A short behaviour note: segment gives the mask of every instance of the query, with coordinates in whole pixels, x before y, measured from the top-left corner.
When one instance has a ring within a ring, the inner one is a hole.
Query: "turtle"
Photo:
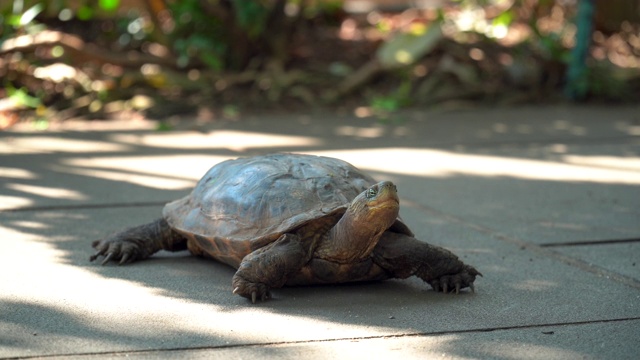
[[[113,262],[125,264],[144,259],[161,250],[175,251],[188,250],[195,255],[211,258],[238,269],[232,279],[232,293],[248,298],[253,303],[271,298],[271,290],[286,286],[372,281],[417,276],[438,292],[456,292],[468,288],[474,293],[474,281],[481,273],[463,262],[449,250],[419,240],[399,216],[399,199],[396,185],[389,181],[378,182],[354,166],[340,159],[304,154],[278,153],[229,160],[216,164],[202,178],[188,196],[165,205],[161,217],[149,223],[129,228],[93,242],[94,253],[90,257],[90,262],[102,257],[102,265]]]

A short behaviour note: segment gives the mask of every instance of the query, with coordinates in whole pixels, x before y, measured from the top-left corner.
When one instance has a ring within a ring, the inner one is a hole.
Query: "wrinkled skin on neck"
[[[393,183],[386,181],[372,186],[354,199],[345,213],[335,226],[330,230],[326,239],[317,247],[314,257],[340,263],[349,263],[362,260],[368,256],[379,241],[380,237],[397,219],[399,210],[399,202],[396,187]]]

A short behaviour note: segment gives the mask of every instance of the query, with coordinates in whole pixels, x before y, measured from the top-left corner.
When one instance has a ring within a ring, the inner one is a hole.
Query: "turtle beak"
[[[389,181],[384,181],[370,187],[366,192],[369,200],[370,208],[397,206],[399,205],[399,199],[397,193],[397,189],[396,185]]]

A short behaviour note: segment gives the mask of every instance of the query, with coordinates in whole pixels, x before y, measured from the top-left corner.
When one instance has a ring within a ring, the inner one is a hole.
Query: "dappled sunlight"
[[[230,278],[228,284],[219,289],[215,284],[207,285],[213,291],[225,293],[238,300],[237,309],[220,306],[209,302],[204,303],[182,296],[176,297],[167,289],[150,287],[134,281],[107,277],[100,271],[107,269],[87,262],[86,267],[68,262],[66,251],[58,249],[54,241],[67,241],[67,238],[45,239],[38,235],[24,233],[7,226],[0,226],[0,238],[7,239],[19,238],[21,241],[7,241],[0,255],[0,263],[12,272],[0,272],[0,281],[4,286],[0,298],[0,302],[27,308],[36,306],[82,325],[86,334],[69,337],[57,327],[33,328],[22,328],[21,331],[37,332],[39,336],[46,336],[51,341],[81,340],[96,350],[117,348],[122,349],[128,346],[113,341],[114,338],[147,339],[161,339],[187,336],[193,340],[202,337],[221,344],[293,341],[376,336],[398,332],[398,329],[336,322],[331,320],[292,315],[283,316],[269,307],[251,306],[244,300],[231,294]],[[110,268],[138,275],[144,268]],[[31,349],[35,349],[33,344],[24,344]],[[15,254],[28,254],[28,262],[25,256]],[[32,222],[28,226],[38,226]]]
[[[30,199],[23,197],[3,195],[0,195],[0,210],[12,209],[31,206],[35,203],[32,199]]]
[[[4,178],[25,179],[35,179],[37,175],[30,171],[25,169],[17,168],[4,167],[0,167],[0,177]]]
[[[367,127],[359,127],[343,125],[336,128],[336,134],[340,136],[347,136],[359,138],[378,138],[382,137],[385,133],[385,129],[379,126]]]
[[[51,80],[56,83],[61,82],[65,80],[74,79],[80,74],[75,68],[62,63],[57,63],[46,66],[39,67],[34,70],[34,74],[35,78]]]
[[[0,238],[6,239],[0,261],[9,271],[0,274],[0,305],[13,311],[0,319],[0,330],[9,339],[11,356],[45,356],[53,349],[59,354],[158,349],[272,350],[294,357],[316,354],[321,358],[346,357],[471,357],[522,358],[523,353],[531,358],[580,356],[576,353],[521,331],[497,347],[489,330],[512,327],[509,331],[519,331],[522,324],[553,324],[627,317],[634,296],[624,284],[587,272],[562,259],[577,257],[532,245],[598,234],[633,233],[634,203],[622,197],[640,181],[636,144],[624,137],[624,150],[608,139],[587,148],[588,139],[564,143],[556,138],[539,145],[536,126],[513,127],[499,122],[492,129],[492,141],[440,136],[437,129],[423,140],[412,125],[310,123],[300,128],[279,128],[280,122],[257,125],[250,131],[146,131],[123,129],[85,135],[81,132],[37,133],[32,137],[12,133],[1,146],[6,163],[0,170],[5,196],[0,195],[0,209],[20,209],[1,212]],[[173,253],[162,251],[146,261],[126,266],[100,266],[89,261],[92,241],[118,229],[149,221],[161,215],[161,202],[186,194],[211,167],[228,159],[277,151],[300,151],[343,159],[379,178],[396,181],[404,190],[402,215],[420,239],[455,252],[466,263],[476,266],[485,276],[478,278],[475,295],[466,289],[459,297],[440,295],[417,277],[383,283],[276,289],[270,302],[254,304],[231,293],[233,269],[183,252]],[[511,132],[532,134],[529,142],[498,135]],[[582,132],[571,124],[556,123],[560,127]],[[202,128],[236,125],[211,123]],[[613,304],[606,312],[599,303]],[[567,295],[582,294],[567,302]]]
[[[41,222],[35,221],[28,221],[24,220],[26,221],[14,221],[10,223],[16,228],[20,228],[33,230],[38,229],[45,229],[49,227],[49,226]]]
[[[161,189],[181,189],[191,187],[214,165],[230,157],[211,155],[181,155],[165,156],[155,155],[153,156],[130,156],[95,158],[71,158],[61,161],[62,166],[52,167],[57,170],[85,176],[97,177],[114,181],[125,182],[147,187]]]
[[[224,130],[219,130],[206,134],[191,132],[178,132],[134,135],[132,134],[117,134],[112,136],[112,139],[117,142],[135,145],[142,145],[150,147],[177,149],[228,149],[241,152],[250,149],[280,147],[308,147],[321,145],[322,143],[319,139],[311,137],[301,136],[279,135],[240,131]]]
[[[561,158],[564,162],[571,164],[590,166],[638,171],[640,171],[640,157],[625,157],[603,156],[594,156],[572,155],[566,155]]]
[[[64,169],[67,173],[89,177],[93,177],[118,182],[123,182],[144,187],[159,189],[174,190],[187,188],[193,186],[195,182],[185,180],[175,179],[171,179],[160,176],[156,176],[133,174],[116,170],[112,171],[106,170],[87,169],[79,168],[70,168],[54,167],[54,169]]]
[[[366,170],[415,176],[436,177],[448,177],[461,175],[470,176],[493,177],[509,177],[532,180],[624,184],[640,184],[640,173],[633,168],[629,169],[619,169],[573,164],[568,164],[551,161],[517,158],[509,158],[501,156],[465,154],[442,150],[402,148],[389,148],[387,149],[337,150],[312,152],[315,154],[340,158],[349,162],[362,169]],[[622,161],[617,163],[636,164],[637,158],[628,162]]]
[[[78,201],[89,200],[88,196],[75,190],[64,188],[49,186],[42,186],[29,184],[13,183],[5,183],[3,188],[11,190],[18,193],[22,196],[0,194],[0,210],[4,210],[22,208],[33,206],[37,203],[33,198],[45,198],[53,200],[69,200]],[[26,172],[24,175],[30,172]]]
[[[49,186],[48,187],[15,183],[11,183],[6,185],[7,188],[32,195],[33,195],[55,199],[85,200],[89,199],[87,196],[74,190],[62,188],[58,188]]]
[[[82,140],[63,138],[57,137],[53,136],[32,136],[21,138],[5,138],[6,141],[0,142],[0,155],[19,154],[34,154],[59,152],[76,153],[97,152],[95,153],[108,152],[121,152],[131,150],[131,148],[123,145],[100,141]]]
[[[269,357],[283,358],[314,359],[392,359],[401,358],[406,360],[423,359],[467,359],[460,355],[456,344],[465,339],[460,335],[418,336],[407,336],[369,337],[361,339],[353,339],[335,340],[327,342],[309,342],[298,344],[285,344],[270,346],[263,350],[268,350]],[[236,356],[237,353],[230,353]]]
[[[525,359],[538,359],[542,360],[553,359],[579,359],[590,358],[587,354],[571,350],[558,347],[525,343],[516,341],[507,341],[502,339],[498,342],[494,342],[489,346],[484,346],[483,351],[485,355],[491,358],[520,360]]]

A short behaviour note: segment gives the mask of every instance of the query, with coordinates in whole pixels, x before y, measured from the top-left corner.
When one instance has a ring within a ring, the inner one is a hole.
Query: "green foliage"
[[[92,19],[94,15],[94,9],[91,7],[87,5],[82,5],[78,10],[76,14],[77,18],[81,20],[86,21]]]
[[[515,17],[514,12],[512,8],[509,8],[501,13],[492,20],[492,25],[495,26],[506,26],[508,27],[513,21]]]
[[[230,104],[226,104],[228,105],[224,105],[222,110],[222,114],[225,119],[236,119],[238,118],[240,114],[240,110],[238,106],[236,105]]]
[[[191,59],[197,59],[212,69],[217,70],[223,69],[225,65],[225,57],[228,48],[224,31],[223,26],[219,19],[212,18],[204,12],[198,0],[185,0],[171,3],[170,8],[176,23],[174,31],[171,35],[174,40],[172,45],[178,56],[177,62],[180,67],[185,67],[191,64]]]
[[[583,86],[575,92],[582,91],[584,93],[599,99],[612,100],[623,100],[637,101],[637,96],[633,91],[629,83],[630,78],[638,75],[633,70],[616,68],[610,62],[598,62],[587,67],[583,76],[575,86]]]
[[[116,10],[119,6],[120,2],[120,0],[99,0],[98,4],[100,8],[106,11],[112,12]]]
[[[387,121],[392,118],[393,114],[402,108],[411,104],[411,93],[412,87],[411,83],[408,79],[406,74],[400,75],[405,78],[397,88],[386,95],[379,95],[373,96],[370,102],[370,106],[374,115],[381,121]]]
[[[336,34],[346,15],[342,10],[343,0],[174,0],[161,2],[169,9],[167,14],[150,7],[151,0],[132,3],[116,0],[4,0],[0,5],[0,42],[26,34],[36,34],[50,24],[62,32],[66,31],[104,49],[112,47],[121,51],[165,56],[182,70],[176,72],[171,63],[159,60],[153,65],[155,73],[138,78],[140,65],[137,61],[116,60],[104,67],[82,65],[90,53],[72,59],[64,44],[38,46],[37,51],[15,47],[14,56],[6,56],[7,81],[0,84],[16,104],[35,109],[44,108],[45,99],[57,101],[63,88],[66,101],[88,93],[95,104],[107,104],[119,87],[154,85],[154,90],[186,90],[213,88],[211,79],[227,79],[220,72],[245,70],[241,80],[216,83],[216,91],[248,88],[276,99],[294,94],[293,89],[310,103],[314,102],[315,86],[336,86],[334,78],[343,79],[347,85],[357,83],[354,87],[345,86],[347,96],[374,78],[364,76],[359,84],[359,67],[375,56],[380,76],[398,86],[390,91],[374,90],[366,97],[369,109],[380,119],[388,119],[418,96],[419,82],[434,84],[456,77],[463,86],[481,87],[483,66],[496,72],[515,69],[493,57],[497,52],[510,55],[518,66],[525,59],[534,66],[522,68],[537,84],[547,68],[555,71],[547,86],[558,88],[565,79],[559,72],[566,67],[575,71],[567,73],[576,94],[601,97],[625,97],[625,78],[612,76],[615,66],[604,66],[594,59],[583,67],[572,66],[572,60],[578,59],[567,47],[577,19],[569,18],[574,12],[571,6],[548,0],[452,0],[428,15],[421,15],[400,26],[396,21],[365,22],[354,18],[361,34],[376,34],[383,41],[366,46],[367,51],[379,45],[369,59],[357,46],[353,53],[319,54],[333,43],[301,44],[307,31],[328,30]],[[67,63],[81,70],[75,82],[66,80],[40,87],[44,78],[22,76],[54,62]],[[410,65],[425,59],[425,71],[419,78],[408,75]],[[222,111],[225,118],[236,118],[239,111],[237,105],[226,105]],[[592,32],[586,31],[582,39],[574,42],[588,48]],[[483,60],[469,55],[476,45],[482,52]],[[333,77],[315,76],[326,68]],[[381,12],[382,19],[387,20],[395,16]],[[106,71],[113,64],[119,71]],[[320,89],[319,93],[330,92],[336,89]],[[513,40],[523,41],[514,46]]]
[[[10,82],[5,87],[8,97],[13,100],[14,103],[20,106],[23,106],[31,108],[36,108],[42,104],[41,98],[29,95],[28,90],[25,88],[16,89]]]
[[[204,10],[198,0],[185,0],[171,3],[170,8],[177,25],[172,33],[174,49],[178,55],[178,65],[184,67],[192,63],[191,59],[196,59],[217,72],[231,67],[231,47],[246,45],[234,43],[241,40],[246,41],[256,40],[265,34],[266,24],[273,9],[267,5],[268,1],[238,0],[231,2],[234,20],[231,24],[217,17],[213,17]],[[278,34],[270,34],[274,36]]]
[[[271,11],[268,6],[264,4],[264,1],[248,0],[236,0],[232,2],[235,12],[237,24],[246,32],[249,37],[254,39],[264,31],[266,30],[265,26]]]
[[[171,131],[175,128],[174,127],[171,123],[164,121],[160,121],[156,124],[155,129],[155,131],[160,132],[166,132]]]
[[[562,38],[561,34],[553,32],[547,35],[537,32],[537,37],[533,39],[544,56],[548,59],[553,60],[564,63],[568,62],[571,56],[570,50],[565,47],[562,43],[561,38]]]
[[[24,10],[22,6],[22,2],[15,0],[10,11],[0,14],[0,24],[2,24],[0,39],[8,38],[17,33],[36,33],[44,29],[44,27],[35,21],[36,16],[44,10],[44,5],[41,3],[37,3],[28,9]]]

